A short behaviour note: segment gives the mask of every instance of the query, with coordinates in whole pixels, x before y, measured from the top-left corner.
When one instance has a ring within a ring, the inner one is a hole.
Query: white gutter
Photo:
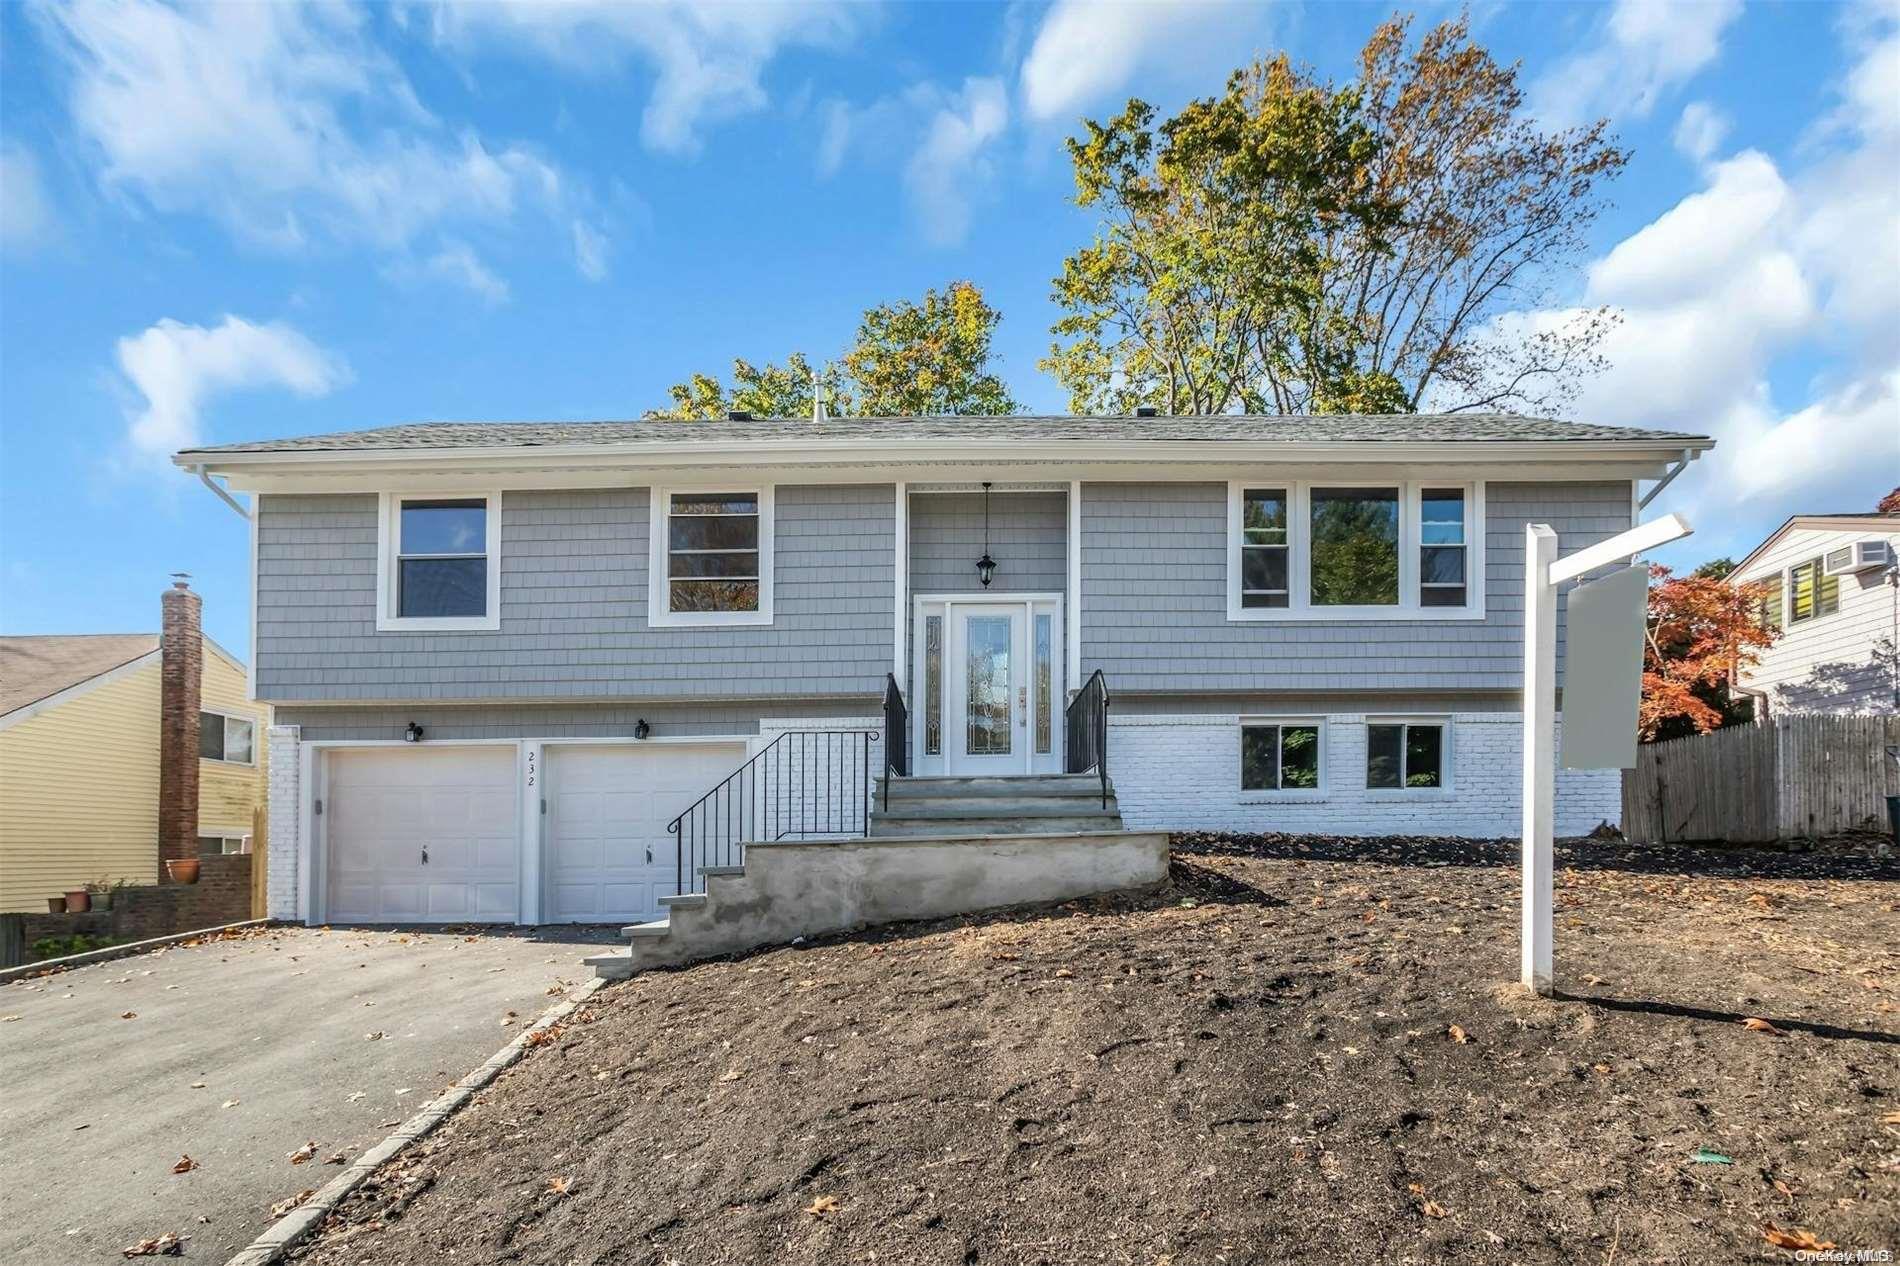
[[[205,463],[197,463],[193,468],[201,482],[222,500],[241,517],[247,520],[251,518],[250,512],[230,494],[228,490],[214,481]]]

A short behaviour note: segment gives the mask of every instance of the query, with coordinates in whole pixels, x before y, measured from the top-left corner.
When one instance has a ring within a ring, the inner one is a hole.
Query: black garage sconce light
[[[418,743],[422,740],[424,733],[424,728],[418,724],[412,721],[407,726],[404,732],[404,741],[411,743]]]
[[[637,721],[634,730],[634,737],[638,740],[644,740],[648,738],[651,732],[651,728],[646,720],[643,718]]]

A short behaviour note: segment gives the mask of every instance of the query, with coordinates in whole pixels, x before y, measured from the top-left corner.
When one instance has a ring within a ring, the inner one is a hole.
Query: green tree
[[[1152,108],[1139,101],[1069,144],[1080,204],[1104,213],[1096,241],[1067,259],[1052,296],[1066,311],[1045,366],[1065,384],[1077,412],[1151,404],[1176,412],[1401,412],[1422,408],[1558,410],[1602,363],[1596,350],[1616,318],[1605,309],[1540,324],[1508,318],[1545,307],[1586,248],[1588,228],[1604,205],[1601,188],[1628,160],[1609,138],[1605,122],[1551,134],[1526,118],[1516,67],[1501,65],[1471,40],[1465,19],[1444,22],[1412,46],[1409,18],[1394,18],[1373,31],[1353,82],[1337,88],[1279,58],[1237,72],[1219,97],[1195,102],[1157,126]]]
[[[941,292],[928,289],[920,302],[898,301],[866,309],[854,340],[836,365],[827,364],[823,373],[826,409],[835,416],[952,415],[1009,414],[1018,407],[990,365],[992,339],[1001,315],[972,283],[958,280]],[[743,410],[757,417],[810,417],[820,376],[804,353],[792,352],[782,366],[769,362],[759,367],[736,357],[729,385],[702,373],[668,388],[672,408],[648,411],[647,417],[685,420],[725,418],[730,411]]]

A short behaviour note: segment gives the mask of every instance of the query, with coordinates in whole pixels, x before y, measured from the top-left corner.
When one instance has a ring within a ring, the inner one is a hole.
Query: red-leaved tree
[[[1896,487],[1882,498],[1877,504],[1876,511],[1882,513],[1900,513],[1900,487]]]
[[[1647,607],[1645,656],[1639,717],[1639,733],[1645,741],[1656,739],[1666,727],[1702,733],[1720,727],[1728,718],[1728,683],[1732,674],[1756,664],[1760,651],[1773,643],[1778,634],[1762,624],[1759,613],[1766,586],[1758,584],[1734,584],[1708,576],[1675,577],[1667,566],[1651,565]]]

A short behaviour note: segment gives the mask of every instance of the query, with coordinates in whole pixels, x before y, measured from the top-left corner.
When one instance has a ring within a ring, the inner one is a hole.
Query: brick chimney
[[[187,576],[180,572],[162,596],[159,816],[159,881],[167,882],[163,862],[196,857],[199,810],[200,715],[203,643],[201,628],[201,598],[189,589]]]

